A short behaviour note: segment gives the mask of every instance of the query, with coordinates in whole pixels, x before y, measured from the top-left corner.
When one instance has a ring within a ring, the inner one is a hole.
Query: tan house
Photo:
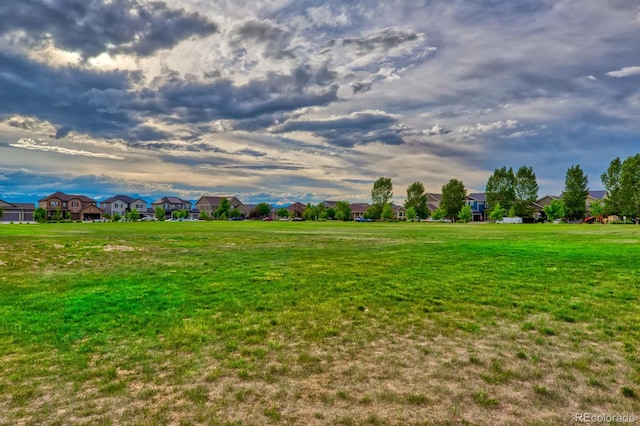
[[[35,209],[34,203],[11,203],[1,200],[0,201],[0,208],[3,212],[2,217],[0,217],[0,221],[7,222],[29,222],[33,221],[33,216]]]
[[[351,219],[354,220],[361,217],[364,217],[365,213],[370,206],[370,204],[366,203],[352,203],[350,204],[351,212]]]
[[[93,220],[102,218],[103,210],[99,208],[96,201],[83,195],[71,195],[60,192],[56,192],[38,201],[38,206],[46,210],[47,214],[47,219],[52,219],[57,217],[62,219],[67,217],[73,220],[83,220],[81,221]],[[87,208],[92,206],[95,208]]]
[[[174,211],[188,210],[190,218],[197,218],[199,212],[192,209],[192,204],[190,201],[184,200],[178,197],[162,197],[161,199],[157,200],[152,203],[152,209],[154,210],[159,207],[165,210],[165,218],[171,218],[173,215]]]
[[[208,216],[213,216],[218,209],[221,201],[225,198],[229,200],[232,209],[239,209],[242,218],[248,218],[250,212],[249,208],[242,203],[238,198],[234,196],[230,197],[210,196],[202,196],[196,203],[196,209],[200,211],[200,212],[205,211]]]
[[[406,220],[406,209],[405,207],[392,204],[393,216],[395,220],[399,220],[403,221]]]

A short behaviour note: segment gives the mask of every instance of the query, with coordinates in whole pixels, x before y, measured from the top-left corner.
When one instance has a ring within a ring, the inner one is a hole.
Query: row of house
[[[134,210],[138,211],[140,218],[155,216],[156,208],[160,207],[164,209],[167,218],[172,217],[173,212],[186,210],[191,218],[197,219],[202,211],[213,217],[224,197],[229,200],[231,208],[239,210],[241,218],[248,218],[256,205],[252,204],[243,204],[237,197],[203,196],[194,204],[190,201],[175,197],[163,197],[149,204],[145,200],[124,195],[117,195],[99,202],[83,195],[70,195],[59,191],[37,201],[39,206],[46,211],[48,219],[58,218],[68,218],[72,220],[89,221],[103,218],[106,215],[113,216],[117,214],[124,217],[128,213]],[[33,221],[35,206],[29,203],[11,203],[0,200],[0,207],[4,213],[0,220],[8,222],[26,222]],[[465,201],[471,208],[474,221],[487,221],[488,206],[485,193],[469,193]],[[562,196],[546,195],[533,203],[534,219],[538,220],[544,217],[543,208]],[[367,203],[350,203],[352,220],[362,217],[371,205]],[[427,193],[427,205],[430,212],[438,209],[442,200],[442,194]],[[292,216],[302,217],[307,205],[296,201],[285,208]],[[586,201],[588,211],[592,202],[604,200],[607,195],[606,191],[590,191]],[[392,204],[394,218],[403,221],[406,217],[406,209],[402,206]],[[326,208],[335,207],[337,201],[322,201]],[[272,209],[271,216],[275,218],[276,210]]]

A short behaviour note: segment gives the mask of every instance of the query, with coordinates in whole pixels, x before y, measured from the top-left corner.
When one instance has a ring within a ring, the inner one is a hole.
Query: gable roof
[[[588,195],[593,198],[598,200],[602,200],[607,197],[607,191],[605,190],[597,190],[595,191],[589,191]]]
[[[468,193],[468,198],[472,199],[473,200],[482,202],[486,202],[486,193],[470,193],[469,195]]]
[[[78,195],[66,194],[62,192],[58,191],[38,201],[45,201],[51,198],[56,198],[66,202],[70,201],[72,199],[78,199],[84,203],[96,203],[96,201],[86,196],[82,195]]]
[[[111,203],[119,200],[124,202],[128,204],[130,204],[136,200],[126,195],[117,195],[104,200],[100,202],[103,203]]]
[[[434,193],[426,193],[428,199],[430,198],[438,202],[442,201],[442,194]]]
[[[181,198],[177,197],[162,197],[162,198],[152,203],[153,204],[162,204],[165,202],[172,204],[191,204],[191,202],[186,200],[182,200]]]
[[[366,211],[370,206],[370,204],[366,203],[351,203],[350,206],[352,212],[362,211]]]

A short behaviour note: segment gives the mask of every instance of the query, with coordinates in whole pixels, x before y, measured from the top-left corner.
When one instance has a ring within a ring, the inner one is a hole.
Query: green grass
[[[584,225],[465,225],[410,223],[320,223],[209,222],[203,223],[152,223],[13,225],[0,227],[0,424],[29,423],[123,423],[248,424],[288,423],[337,424],[421,424],[425,421],[469,423],[534,422],[567,423],[574,417],[562,407],[572,406],[588,412],[639,412],[640,362],[636,348],[640,335],[640,227]],[[507,413],[493,408],[511,406]]]

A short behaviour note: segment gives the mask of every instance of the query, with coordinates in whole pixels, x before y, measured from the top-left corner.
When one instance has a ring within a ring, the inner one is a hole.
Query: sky
[[[395,201],[404,201],[407,185],[420,180],[429,192],[438,192],[452,177],[461,180],[469,192],[482,192],[494,168],[532,166],[537,176],[541,195],[562,193],[566,169],[578,163],[588,176],[590,189],[602,189],[600,178],[612,159],[636,155],[640,129],[640,3],[621,0],[387,0],[383,1],[237,0],[19,0],[0,3],[0,200],[32,202],[56,191],[90,196],[98,200],[118,194],[139,195],[150,201],[167,195],[194,200],[203,195],[235,195],[246,203],[339,200],[368,202],[373,182],[382,175],[392,178]]]

